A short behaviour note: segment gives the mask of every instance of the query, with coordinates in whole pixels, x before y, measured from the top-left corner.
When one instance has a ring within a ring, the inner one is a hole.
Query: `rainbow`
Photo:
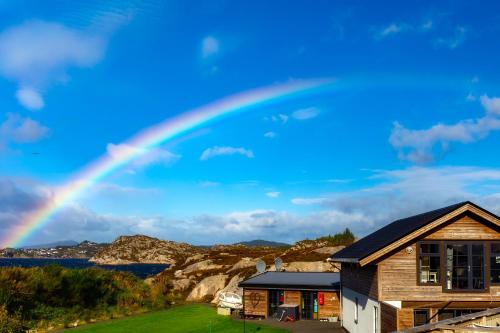
[[[0,242],[0,247],[16,247],[48,223],[54,214],[85,190],[117,169],[143,154],[152,148],[187,132],[213,122],[231,114],[249,110],[249,109],[313,93],[317,93],[328,90],[335,82],[330,79],[310,80],[300,81],[260,88],[236,94],[186,112],[145,129],[139,132],[128,140],[121,144],[116,146],[112,154],[105,154],[89,164],[76,174],[66,183],[56,190],[53,196],[43,204],[26,215],[23,220],[4,236]]]

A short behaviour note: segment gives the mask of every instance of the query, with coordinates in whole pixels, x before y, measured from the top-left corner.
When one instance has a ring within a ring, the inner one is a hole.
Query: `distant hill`
[[[52,243],[41,244],[25,246],[24,247],[20,247],[20,249],[43,249],[54,248],[64,246],[75,246],[79,245],[79,243],[75,241],[71,240],[63,240],[65,241],[60,241]]]
[[[285,243],[278,242],[263,240],[253,240],[249,241],[245,241],[234,244],[235,245],[242,245],[250,247],[269,247],[276,248],[285,247],[289,247],[292,245]]]

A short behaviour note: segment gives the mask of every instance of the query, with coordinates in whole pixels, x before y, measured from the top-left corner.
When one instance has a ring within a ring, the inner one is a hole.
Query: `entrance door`
[[[306,320],[314,319],[318,319],[318,305],[317,292],[309,291],[302,291],[301,294],[301,319],[308,319]]]
[[[269,290],[268,295],[268,300],[269,298],[268,305],[268,316],[271,317],[275,316],[277,313],[278,307],[284,303],[284,291],[282,290]]]

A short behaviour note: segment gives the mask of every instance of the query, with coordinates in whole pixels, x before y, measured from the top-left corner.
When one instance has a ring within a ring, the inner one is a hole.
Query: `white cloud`
[[[484,95],[480,97],[480,101],[482,105],[488,114],[496,115],[500,115],[500,97],[494,97],[490,98],[486,95]]]
[[[441,153],[445,153],[448,149],[449,144],[453,142],[468,143],[474,142],[484,138],[492,131],[500,130],[500,98],[490,98],[485,95],[481,97],[481,103],[486,111],[486,115],[480,118],[463,120],[456,123],[447,125],[441,123],[434,125],[427,129],[417,130],[409,129],[395,121],[389,140],[390,144],[398,151],[398,157],[404,160],[408,160],[415,163],[426,163],[433,160],[436,150]]]
[[[254,154],[253,154],[252,150],[250,150],[240,147],[239,148],[227,146],[216,146],[214,147],[205,149],[201,155],[200,160],[204,161],[212,158],[218,156],[229,155],[233,155],[238,154],[244,156],[248,158],[254,158]]]
[[[380,31],[378,35],[381,39],[382,38],[399,33],[406,29],[406,26],[401,24],[391,23],[391,24],[387,26]]]
[[[327,198],[319,197],[315,197],[317,198],[293,198],[291,201],[293,204],[302,206],[319,205],[320,205],[329,201]]]
[[[278,198],[280,196],[280,192],[274,191],[269,191],[271,192],[267,192],[266,195],[267,196],[270,198]]]
[[[278,135],[275,132],[271,131],[267,132],[264,135],[264,137],[272,139],[276,137]]]
[[[316,117],[320,114],[321,110],[315,107],[308,107],[310,108],[305,108],[297,110],[292,113],[292,117],[297,120],[306,120],[311,119]]]
[[[151,165],[162,165],[169,166],[177,162],[182,157],[163,148],[156,147],[147,149],[140,147],[136,147],[125,144],[115,144],[109,143],[107,146],[107,153],[113,158],[119,159],[123,156],[135,156],[129,165],[133,169],[131,170],[141,169]]]
[[[16,93],[16,97],[21,105],[30,110],[38,110],[43,108],[44,106],[44,101],[42,97],[39,92],[31,88],[20,88]]]
[[[45,104],[39,90],[53,81],[61,81],[66,80],[67,70],[72,67],[91,67],[100,61],[105,53],[106,41],[104,37],[73,29],[57,23],[41,21],[29,21],[7,29],[0,33],[0,74],[19,83],[19,89],[16,95],[22,105],[30,109],[40,109]]]
[[[204,38],[203,39],[201,43],[201,53],[203,58],[208,58],[218,53],[220,48],[219,44],[219,40],[212,36],[208,36]]]
[[[17,114],[11,113],[7,113],[7,119],[2,123],[0,123],[0,142],[9,143],[7,142],[22,143],[30,143],[35,142],[47,137],[49,134],[49,129],[38,122],[28,118],[24,118]]]

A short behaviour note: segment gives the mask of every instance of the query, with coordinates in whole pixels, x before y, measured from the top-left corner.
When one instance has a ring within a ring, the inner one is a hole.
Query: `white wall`
[[[380,303],[366,296],[356,292],[348,288],[342,287],[342,323],[345,329],[352,333],[380,333]],[[378,317],[377,324],[378,330],[375,332],[374,317],[374,307],[377,307]],[[358,301],[357,303],[358,315],[357,322],[355,319],[356,297]]]

